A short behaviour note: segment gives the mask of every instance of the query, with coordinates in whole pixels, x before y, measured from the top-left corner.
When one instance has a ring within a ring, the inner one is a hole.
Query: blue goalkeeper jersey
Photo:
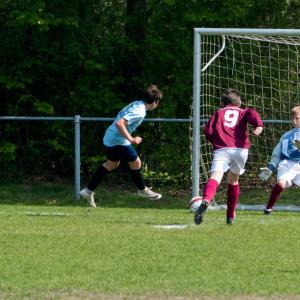
[[[271,160],[268,166],[272,171],[276,170],[280,161],[285,159],[300,162],[300,150],[295,146],[293,142],[296,140],[300,140],[300,128],[295,128],[291,130],[282,135],[282,136],[279,142],[273,150]]]
[[[108,147],[119,145],[124,145],[126,146],[131,144],[120,132],[118,128],[114,125],[122,118],[127,121],[127,129],[130,134],[141,124],[146,115],[146,107],[144,101],[138,100],[131,103],[124,108],[120,111],[112,124],[108,128],[105,133],[103,140],[104,145]]]

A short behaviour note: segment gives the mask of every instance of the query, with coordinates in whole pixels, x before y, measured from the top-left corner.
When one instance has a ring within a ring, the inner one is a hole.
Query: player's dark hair
[[[242,103],[242,101],[240,93],[236,90],[232,89],[228,89],[223,93],[221,97],[221,101],[224,106],[229,105],[234,105],[240,107]]]
[[[162,99],[162,93],[158,88],[156,85],[150,85],[146,90],[143,97],[143,101],[148,104],[151,104],[155,102],[159,103]]]

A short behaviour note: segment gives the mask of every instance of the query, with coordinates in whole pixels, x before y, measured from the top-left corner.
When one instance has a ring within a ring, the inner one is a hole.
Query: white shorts
[[[298,186],[300,186],[300,164],[297,162],[289,160],[283,160],[279,163],[277,171],[277,180],[281,179],[286,181],[286,187],[290,187],[293,183]]]
[[[224,173],[229,170],[233,173],[238,175],[242,175],[245,171],[245,169],[244,169],[248,156],[248,149],[240,148],[223,148],[214,151],[213,160],[211,170],[211,172],[220,171]]]

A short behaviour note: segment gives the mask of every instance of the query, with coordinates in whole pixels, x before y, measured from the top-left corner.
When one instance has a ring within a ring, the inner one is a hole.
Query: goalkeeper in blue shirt
[[[125,107],[120,111],[112,124],[108,128],[105,133],[103,140],[104,147],[106,152],[107,160],[98,168],[85,189],[84,187],[80,192],[81,197],[85,198],[90,206],[96,208],[96,204],[94,198],[94,192],[97,187],[102,181],[106,175],[118,167],[121,161],[124,161],[128,163],[131,176],[138,190],[137,194],[141,197],[147,198],[151,200],[159,200],[162,196],[162,195],[153,191],[145,185],[145,182],[141,172],[141,161],[133,145],[137,145],[142,142],[142,138],[139,136],[133,136],[132,134],[135,130],[142,122],[146,115],[147,111],[151,111],[158,107],[159,104],[162,99],[162,93],[156,85],[150,85],[146,90],[142,99],[134,101]]]
[[[283,134],[279,142],[273,150],[271,159],[267,167],[261,168],[261,172],[259,175],[260,179],[264,181],[269,179],[272,173],[273,172],[277,171],[277,182],[273,188],[268,202],[266,207],[264,210],[264,214],[271,214],[273,206],[279,198],[281,193],[284,189],[289,187],[293,184],[300,186],[300,106],[297,106],[292,109],[291,114],[291,119],[294,129],[291,130]]]

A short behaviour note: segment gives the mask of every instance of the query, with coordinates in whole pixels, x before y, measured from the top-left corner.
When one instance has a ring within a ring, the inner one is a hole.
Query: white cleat
[[[144,190],[138,190],[137,195],[138,193],[138,196],[152,200],[158,200],[162,198],[162,195],[153,191],[147,187],[146,186]]]
[[[80,191],[80,196],[84,198],[88,203],[91,207],[96,208],[96,204],[94,200],[94,192],[90,193],[87,192],[85,188]]]

